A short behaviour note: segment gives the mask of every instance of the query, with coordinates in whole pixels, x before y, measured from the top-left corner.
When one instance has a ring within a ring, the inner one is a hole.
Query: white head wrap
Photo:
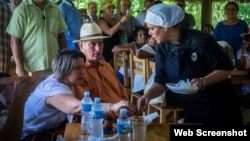
[[[151,24],[153,25],[162,27],[167,28],[171,27],[181,22],[184,18],[185,14],[183,10],[178,6],[174,4],[175,5],[160,4],[158,4],[151,7],[147,10],[147,12],[145,20],[146,23]]]

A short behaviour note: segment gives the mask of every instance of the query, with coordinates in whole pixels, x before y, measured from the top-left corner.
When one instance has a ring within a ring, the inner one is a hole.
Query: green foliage
[[[186,1],[186,5],[185,10],[186,12],[191,14],[194,16],[196,24],[194,28],[200,30],[201,28],[201,3],[199,2],[192,2]],[[224,20],[224,8],[225,4],[229,1],[215,1],[217,2],[213,2],[212,9],[212,25],[215,26],[220,21]],[[249,17],[250,9],[250,3],[239,3],[240,10],[238,14],[238,18],[239,18],[246,21],[249,26],[250,23],[250,15]],[[144,9],[144,5],[143,0],[131,0],[132,4],[130,13],[135,16],[142,10]],[[87,8],[88,2],[90,1],[94,1],[97,3],[98,9],[100,9],[101,3],[104,0],[75,0],[74,2],[77,8]],[[163,3],[170,4],[174,4],[174,1],[168,0],[164,0]],[[116,1],[118,0],[113,0],[113,4],[116,6],[117,6]],[[50,0],[54,2],[59,1],[57,0]]]

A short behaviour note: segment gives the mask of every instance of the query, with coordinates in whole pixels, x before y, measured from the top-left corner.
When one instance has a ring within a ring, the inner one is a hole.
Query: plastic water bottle
[[[121,109],[120,110],[120,115],[118,119],[117,120],[117,132],[119,135],[119,141],[130,141],[131,127],[131,121],[127,114],[127,110],[123,108]]]
[[[104,110],[101,103],[100,98],[96,98],[95,97],[94,102],[91,109],[91,130],[90,134],[91,138],[95,138],[98,139],[103,138],[104,131],[103,128],[103,122],[104,114]]]
[[[81,128],[83,132],[89,134],[90,132],[90,119],[91,109],[93,102],[90,96],[90,92],[86,91],[85,93],[84,91],[84,96],[81,102],[82,117],[81,118]]]

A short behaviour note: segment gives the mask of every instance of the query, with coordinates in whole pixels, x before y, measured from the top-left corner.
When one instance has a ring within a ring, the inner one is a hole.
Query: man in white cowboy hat
[[[239,35],[243,38],[244,42],[241,49],[237,51],[237,61],[238,67],[243,68],[245,68],[249,69],[250,67],[250,31],[247,33],[243,33]]]
[[[80,50],[85,54],[86,58],[84,78],[84,83],[75,87],[74,88],[77,98],[82,99],[84,91],[89,91],[92,98],[100,97],[104,107],[104,110],[110,113],[118,114],[120,108],[127,108],[128,112],[133,115],[135,111],[135,106],[128,102],[128,97],[125,89],[119,82],[113,69],[110,64],[106,62],[101,60],[102,53],[103,49],[103,38],[109,38],[109,36],[103,36],[102,32],[99,26],[95,23],[86,23],[82,25],[80,33],[80,39],[75,41],[79,43]]]

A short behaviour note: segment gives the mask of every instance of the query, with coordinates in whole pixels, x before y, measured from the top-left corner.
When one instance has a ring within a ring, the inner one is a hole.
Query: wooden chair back
[[[19,77],[17,76],[11,76],[13,77],[8,77],[0,78],[0,98],[1,96],[0,105],[0,111],[5,110],[9,110],[10,107],[14,99],[14,95],[13,91],[14,89],[14,85],[17,79],[18,81]]]
[[[123,75],[124,74],[123,78],[124,82],[124,86],[126,89],[128,96],[129,96],[131,91],[130,90],[130,84],[128,70],[129,69],[128,52],[124,51],[118,54],[114,54],[114,68],[115,72],[118,72],[120,67],[123,67],[124,69]]]
[[[134,54],[130,54],[130,70],[131,78],[130,76],[131,84],[131,90],[133,89],[134,85],[134,79],[136,74],[141,75],[145,78],[144,79],[143,82],[141,82],[145,88],[148,79],[147,75],[148,59],[141,59],[137,58]],[[142,96],[139,94],[131,92],[130,96],[130,100],[134,105],[138,105],[137,104],[138,99]],[[144,115],[147,113],[141,113]]]
[[[148,62],[149,62],[148,59],[141,59],[137,57],[133,54],[130,53],[130,68],[131,80],[130,78],[131,82],[131,88],[135,87],[134,86],[134,78],[135,74],[138,74],[143,76],[144,77],[144,81],[142,82],[144,86],[146,85],[148,78],[147,74]]]
[[[176,107],[172,107],[167,105],[165,98],[164,98],[162,102],[162,103],[149,104],[148,109],[148,114],[152,113],[156,111],[160,112],[159,113],[159,123],[167,123],[165,122],[173,123],[177,123],[177,121],[179,117],[179,112],[183,111],[182,110],[182,108]],[[155,69],[155,62],[151,61],[149,61],[148,70],[148,74],[147,72],[148,78],[149,78],[153,71],[154,73]]]
[[[14,98],[13,89],[14,91],[14,85],[16,81],[17,80],[21,77],[17,76],[10,76],[12,77],[8,77],[0,78],[0,110],[8,110]],[[36,71],[38,72],[29,73],[29,77],[30,75],[37,83],[37,84],[39,83],[46,78],[53,72],[50,71]]]

